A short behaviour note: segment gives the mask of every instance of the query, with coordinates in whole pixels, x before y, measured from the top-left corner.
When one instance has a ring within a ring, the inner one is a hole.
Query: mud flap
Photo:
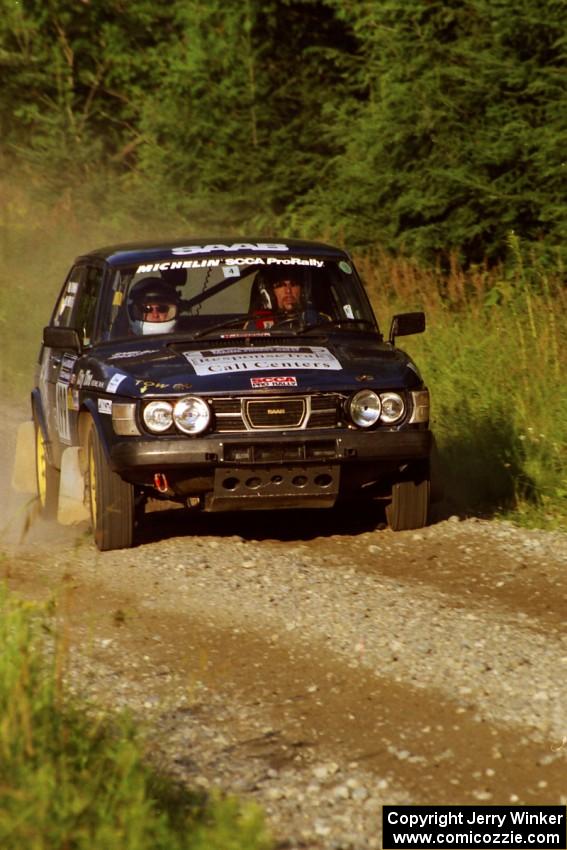
[[[35,448],[35,426],[32,419],[18,425],[15,455],[11,484],[12,488],[18,492],[37,496],[37,490]]]
[[[70,447],[64,450],[62,457],[59,496],[57,516],[58,522],[63,525],[71,525],[90,520],[90,513],[84,502],[84,479],[80,465],[80,447]]]

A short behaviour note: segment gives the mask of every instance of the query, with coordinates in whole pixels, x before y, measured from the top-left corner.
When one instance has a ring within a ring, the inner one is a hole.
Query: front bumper
[[[432,437],[430,430],[410,429],[398,431],[341,431],[340,435],[328,431],[288,434],[244,434],[196,438],[120,439],[109,447],[110,466],[119,474],[125,476],[132,472],[147,470],[165,471],[186,467],[200,467],[211,470],[220,466],[296,464],[366,462],[397,462],[427,459],[431,451]]]

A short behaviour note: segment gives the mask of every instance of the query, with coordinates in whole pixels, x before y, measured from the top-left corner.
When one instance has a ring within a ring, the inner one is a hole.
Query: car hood
[[[79,372],[79,386],[89,384],[131,397],[160,396],[192,392],[212,395],[259,390],[320,391],[353,391],[366,386],[380,390],[416,388],[422,385],[422,379],[416,366],[406,352],[374,339],[350,341],[344,340],[287,337],[281,340],[272,338],[175,342],[130,343],[93,353],[82,365],[82,372],[88,376],[82,380]]]

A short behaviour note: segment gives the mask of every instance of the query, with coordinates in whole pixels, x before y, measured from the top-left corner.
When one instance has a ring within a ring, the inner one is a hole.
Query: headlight
[[[206,402],[199,398],[189,396],[179,400],[175,405],[173,412],[173,418],[177,427],[186,434],[198,434],[203,432],[209,425],[211,418],[211,412],[209,407]]]
[[[380,419],[386,424],[393,424],[402,418],[405,412],[405,406],[403,398],[396,393],[390,392],[380,394],[380,397],[382,408]]]
[[[371,427],[377,422],[380,417],[381,409],[381,402],[379,396],[374,392],[370,390],[362,390],[354,395],[350,401],[349,408],[349,413],[352,420],[357,426],[365,428]]]
[[[144,409],[143,418],[148,429],[156,433],[161,433],[166,431],[171,427],[173,420],[173,409],[170,402],[159,400],[150,402]]]

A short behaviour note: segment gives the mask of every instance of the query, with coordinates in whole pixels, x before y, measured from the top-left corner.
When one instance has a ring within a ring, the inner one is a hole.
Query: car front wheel
[[[37,494],[38,494],[40,515],[44,518],[50,520],[56,518],[57,514],[59,487],[59,472],[50,463],[45,439],[38,419],[34,415],[35,433],[35,459]]]
[[[135,513],[134,486],[126,482],[109,467],[100,438],[91,419],[87,432],[86,440],[87,478],[87,488],[94,539],[99,550],[103,551],[131,547],[133,543]]]
[[[386,516],[389,527],[395,531],[421,528],[427,525],[430,499],[430,481],[428,477],[418,481],[408,480],[398,482],[393,485],[391,502],[386,509]]]

